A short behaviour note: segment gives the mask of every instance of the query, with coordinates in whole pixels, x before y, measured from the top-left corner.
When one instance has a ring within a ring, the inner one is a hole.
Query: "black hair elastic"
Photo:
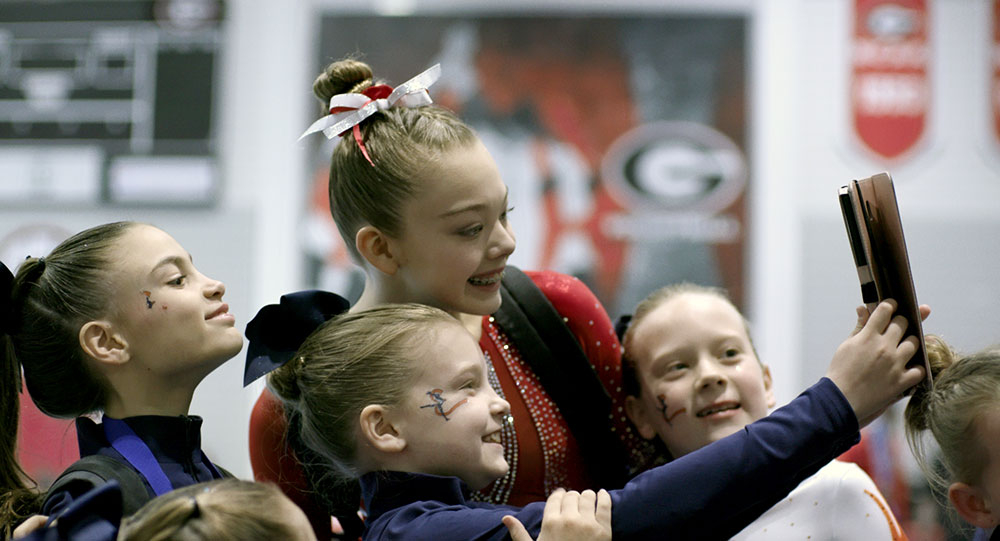
[[[632,319],[632,314],[622,314],[616,321],[614,326],[616,334],[620,342],[622,341]]]
[[[199,505],[195,496],[191,496],[190,499],[192,507],[191,512],[189,516],[189,520],[192,519],[199,518],[201,513],[200,514],[200,509]]]

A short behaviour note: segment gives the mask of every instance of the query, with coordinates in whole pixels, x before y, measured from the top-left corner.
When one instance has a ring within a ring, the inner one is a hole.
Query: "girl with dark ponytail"
[[[242,338],[222,298],[226,286],[199,273],[187,252],[171,236],[156,227],[136,222],[118,222],[97,226],[70,237],[43,258],[28,258],[0,288],[6,302],[0,308],[3,322],[4,408],[15,407],[21,369],[33,402],[45,415],[76,419],[81,459],[56,480],[43,503],[42,514],[57,514],[83,493],[107,480],[116,479],[122,487],[124,514],[130,514],[152,497],[178,487],[223,477],[200,449],[200,417],[187,415],[194,389],[203,378],[242,349]],[[4,514],[4,525],[16,522],[33,498],[10,496],[11,514]],[[13,460],[7,460],[7,485],[27,482]],[[6,415],[3,428],[13,434],[18,423],[8,423]],[[103,413],[99,425],[91,418]],[[9,277],[11,272],[4,266],[0,272]],[[5,445],[14,438],[6,433]]]

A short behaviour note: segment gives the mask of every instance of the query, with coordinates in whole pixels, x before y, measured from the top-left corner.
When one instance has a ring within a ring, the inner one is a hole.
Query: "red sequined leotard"
[[[477,500],[522,506],[535,501],[542,501],[555,489],[561,487],[573,490],[608,488],[594,486],[587,473],[579,447],[558,407],[548,396],[535,375],[514,344],[490,315],[483,318],[480,346],[493,368],[490,375],[491,383],[510,404],[515,423],[503,431],[505,454],[510,466],[508,474],[473,496]],[[612,398],[613,428],[621,437],[629,456],[630,468],[640,470],[651,455],[651,448],[631,428],[625,415],[621,376],[621,348],[612,323],[604,308],[585,284],[576,278],[551,271],[525,271],[553,305],[577,339]]]

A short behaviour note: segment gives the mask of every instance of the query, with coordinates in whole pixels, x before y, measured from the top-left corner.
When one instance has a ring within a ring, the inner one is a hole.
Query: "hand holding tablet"
[[[870,177],[853,181],[839,189],[839,199],[861,286],[863,301],[871,311],[880,301],[892,298],[898,303],[897,314],[905,317],[908,322],[906,336],[917,336],[920,346],[911,363],[923,363],[928,375],[928,384],[932,385],[924,344],[922,325],[892,179],[888,173],[879,173]]]

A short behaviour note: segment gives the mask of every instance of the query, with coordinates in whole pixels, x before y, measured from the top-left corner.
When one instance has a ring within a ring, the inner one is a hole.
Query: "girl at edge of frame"
[[[490,315],[500,307],[500,280],[516,242],[508,221],[508,191],[491,156],[472,129],[450,112],[433,106],[409,107],[396,106],[378,112],[343,134],[331,157],[329,193],[333,218],[353,261],[365,270],[366,280],[360,299],[348,309],[352,312],[388,303],[418,302],[441,308],[463,323],[489,358],[493,388],[510,402],[516,423],[505,426],[502,435],[511,471],[475,495],[476,500],[517,505],[544,499],[558,487],[576,490],[597,489],[590,470],[620,471],[621,483],[631,473],[645,469],[653,459],[650,446],[633,433],[624,414],[613,414],[610,421],[623,449],[621,464],[585,464],[579,445],[559,409],[523,357],[519,347]],[[526,272],[566,322],[612,399],[612,411],[622,411],[620,348],[611,320],[594,294],[579,279],[551,271]],[[331,63],[314,83],[314,92],[326,110],[332,97],[358,94],[378,87],[368,64],[348,59]],[[251,460],[257,480],[281,481],[272,472],[282,471],[260,449],[284,444],[281,433],[251,442]],[[251,424],[269,425],[275,415],[275,400],[264,391],[255,408]],[[249,330],[248,364],[261,339]],[[353,512],[332,504],[337,517],[353,521]],[[257,324],[293,326],[290,322],[265,321],[258,313]],[[358,501],[356,489],[347,488],[346,501]],[[321,529],[326,519],[311,512],[310,516]],[[346,299],[339,310],[347,310]]]
[[[15,363],[8,362],[13,357],[9,350],[9,328],[12,323],[9,296],[12,288],[13,276],[5,267],[0,269],[0,350],[4,360],[0,377],[0,419],[4,420],[0,425],[0,490],[0,539],[7,539],[11,537],[16,527],[40,511],[44,496],[33,479],[22,468],[17,458],[17,447],[20,412],[20,396],[22,384],[20,367]]]
[[[911,397],[904,414],[908,444],[923,472],[938,495],[942,495],[962,519],[976,528],[973,540],[980,541],[1000,539],[1000,453],[996,442],[1000,441],[1000,346],[994,346],[969,355],[960,355],[938,336],[929,335],[925,338],[934,384],[933,390],[921,387]],[[934,439],[939,452],[935,451],[925,437],[927,432]],[[935,467],[934,458],[939,458],[943,471]]]
[[[469,490],[485,486],[509,470],[500,436],[511,407],[489,386],[486,362],[474,339],[459,322],[443,311],[425,305],[386,305],[336,316],[312,333],[289,362],[269,374],[268,387],[281,398],[287,415],[295,417],[296,437],[324,462],[325,476],[360,480],[367,511],[364,540],[391,539],[506,539],[503,517],[511,514],[534,536],[541,526],[543,501],[519,507],[469,501]],[[859,440],[859,420],[870,421],[924,376],[922,367],[906,368],[906,363],[916,350],[916,338],[903,338],[907,320],[893,314],[892,301],[881,303],[869,317],[859,314],[859,327],[836,351],[826,376],[790,403],[740,431],[637,476],[620,489],[609,491],[612,499],[612,533],[615,539],[724,539],[736,533],[802,481]]]
[[[200,445],[201,417],[187,415],[194,390],[207,375],[242,349],[242,337],[224,299],[225,285],[198,272],[189,253],[168,234],[152,225],[134,222],[117,222],[92,227],[68,238],[43,258],[27,257],[10,281],[7,327],[4,337],[3,363],[6,383],[16,383],[21,370],[32,400],[43,413],[56,418],[75,418],[81,463],[93,455],[103,456],[133,480],[137,471],[147,492],[141,497],[124,495],[123,509],[126,516],[157,495],[176,488],[225,476],[204,454]],[[53,520],[76,499],[95,487],[92,477],[63,472],[70,481],[61,485],[58,478],[39,511]],[[138,437],[140,451],[120,443]],[[0,273],[10,277],[10,271],[0,263]],[[90,417],[102,412],[101,424]],[[18,391],[4,387],[5,394]]]
[[[267,541],[280,539],[286,541],[316,541],[312,529],[303,512],[274,485],[228,478],[183,487],[153,499],[131,516],[123,520],[116,541],[168,541],[172,540],[239,541]]]

